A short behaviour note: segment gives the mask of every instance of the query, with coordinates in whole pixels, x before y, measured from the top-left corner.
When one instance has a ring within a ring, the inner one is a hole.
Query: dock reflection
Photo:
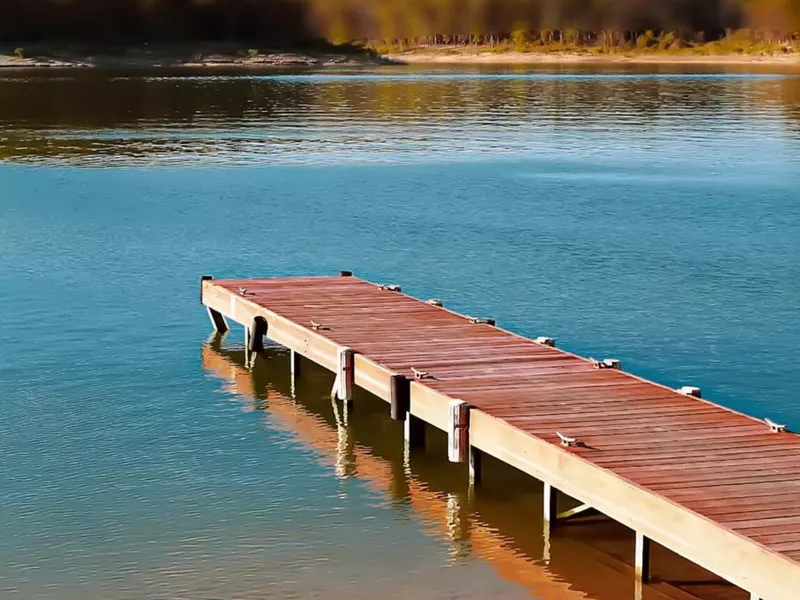
[[[248,370],[243,348],[227,348],[215,337],[202,348],[202,368],[224,382],[224,389],[243,403],[244,409],[268,413],[271,427],[283,430],[316,453],[320,462],[341,478],[356,478],[375,493],[390,500],[398,510],[410,510],[426,532],[446,541],[453,561],[473,559],[487,561],[500,577],[528,588],[533,596],[549,600],[640,598],[646,600],[691,600],[746,600],[744,593],[661,548],[654,550],[655,575],[660,580],[641,589],[635,587],[632,567],[632,532],[600,515],[561,526],[550,536],[545,535],[540,484],[498,461],[488,459],[481,488],[470,488],[464,466],[447,463],[445,434],[430,431],[425,451],[410,450],[403,442],[402,424],[389,420],[387,404],[358,389],[352,412],[345,416],[341,405],[330,402],[331,374],[314,364],[304,361],[300,380],[292,381],[289,354],[278,348],[268,348]]]

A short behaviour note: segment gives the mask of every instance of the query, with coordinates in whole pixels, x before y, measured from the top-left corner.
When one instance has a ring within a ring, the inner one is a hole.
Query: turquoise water
[[[455,552],[446,535],[431,532],[409,498],[379,494],[366,476],[341,477],[334,466],[266,410],[256,410],[201,362],[210,324],[198,303],[198,276],[261,276],[352,271],[368,279],[396,282],[413,295],[442,298],[457,311],[495,316],[501,325],[527,335],[549,335],[572,352],[621,358],[624,368],[669,385],[699,385],[707,397],[732,408],[800,426],[796,356],[800,337],[800,78],[790,74],[537,71],[487,73],[394,70],[367,74],[290,74],[0,73],[0,482],[0,596],[25,598],[218,598],[405,597],[526,597],[545,593],[506,578],[468,547]],[[258,390],[285,376],[285,357],[277,353]],[[306,400],[325,398],[326,375],[320,372]],[[363,429],[390,428],[385,416],[375,414]],[[427,469],[452,473],[442,458]],[[332,424],[327,404],[315,413]],[[235,352],[239,331],[225,345]]]

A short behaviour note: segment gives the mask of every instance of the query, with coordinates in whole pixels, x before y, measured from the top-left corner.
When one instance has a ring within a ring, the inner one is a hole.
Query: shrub
[[[250,58],[254,58],[258,57],[260,53],[258,49],[252,49],[252,48],[247,51],[247,53]]]
[[[659,48],[663,50],[672,49],[676,49],[681,47],[681,42],[680,38],[678,34],[672,31],[661,34],[658,39],[658,44]]]
[[[562,39],[564,44],[574,46],[580,46],[580,34],[579,30],[573,29],[566,29],[563,31],[563,35]]]
[[[524,51],[527,45],[528,41],[528,37],[526,31],[519,29],[515,29],[511,35],[511,40],[514,46],[517,51]]]
[[[16,58],[21,59],[25,58],[25,53],[23,48],[19,47],[15,49],[13,53]]]
[[[747,28],[743,28],[729,33],[726,37],[729,41],[744,43],[753,43],[755,36],[753,31]]]
[[[638,36],[636,43],[636,47],[640,49],[644,49],[652,47],[658,45],[658,42],[654,33],[652,30],[648,30],[643,34]]]

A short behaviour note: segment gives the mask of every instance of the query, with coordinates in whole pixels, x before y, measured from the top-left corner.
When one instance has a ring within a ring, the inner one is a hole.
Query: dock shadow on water
[[[361,389],[357,390],[351,409],[331,399],[332,373],[303,358],[297,378],[291,373],[289,352],[273,345],[250,362],[243,347],[215,334],[202,347],[202,368],[222,383],[222,390],[246,412],[263,412],[265,430],[283,432],[299,451],[310,451],[316,462],[338,481],[342,495],[360,487],[383,502],[378,521],[363,528],[383,527],[382,521],[404,521],[433,539],[447,559],[446,566],[489,565],[494,578],[479,570],[459,570],[459,598],[517,598],[618,600],[626,598],[646,600],[746,600],[747,594],[663,548],[653,547],[654,581],[637,590],[633,577],[634,532],[600,514],[579,518],[551,530],[544,524],[542,483],[490,457],[486,457],[480,486],[470,486],[466,466],[448,463],[446,434],[428,426],[425,448],[409,448],[403,439],[403,424],[389,419],[389,405]],[[421,573],[416,564],[418,549],[406,539],[394,540],[389,529],[381,543],[394,548],[391,570],[405,581],[403,593],[423,598],[453,597],[446,574]],[[352,590],[364,597],[393,597],[390,580],[384,583],[365,567]],[[362,531],[354,531],[340,552],[360,554]],[[567,497],[558,510],[568,510],[578,504]],[[335,572],[326,583],[335,591],[339,586]]]

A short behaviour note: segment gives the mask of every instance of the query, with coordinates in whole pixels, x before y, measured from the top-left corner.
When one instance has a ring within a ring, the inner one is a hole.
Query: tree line
[[[516,32],[529,32],[549,41],[566,35],[594,37],[602,33],[607,40],[634,38],[645,31],[670,32],[706,40],[718,39],[731,30],[746,28],[786,36],[800,31],[800,0],[0,0],[0,40],[66,40],[107,43],[124,43],[142,41],[227,40],[256,40],[278,44],[327,39],[341,42],[359,40],[419,40],[443,44],[508,39]]]

